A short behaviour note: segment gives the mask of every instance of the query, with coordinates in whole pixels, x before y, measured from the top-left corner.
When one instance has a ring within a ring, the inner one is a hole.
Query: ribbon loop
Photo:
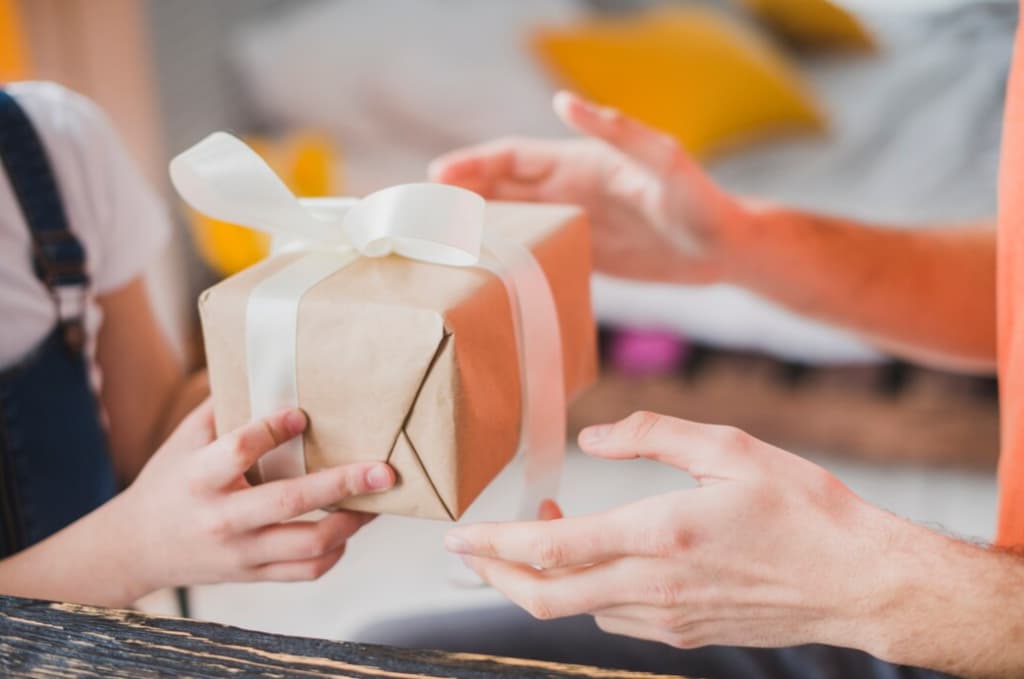
[[[452,266],[472,266],[479,262],[485,201],[476,194],[454,186],[421,183],[401,185],[380,190],[365,197],[345,215],[343,227],[350,243],[365,256],[381,256],[393,252],[407,258]]]
[[[283,182],[253,150],[240,140],[225,132],[215,132],[173,159],[170,164],[171,180],[180,195],[195,209],[211,217],[277,235],[312,241],[337,241],[342,238],[332,226],[304,208]]]

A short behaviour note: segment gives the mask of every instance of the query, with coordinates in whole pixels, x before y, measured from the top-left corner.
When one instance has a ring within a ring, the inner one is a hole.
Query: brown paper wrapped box
[[[303,296],[299,310],[297,345],[297,384],[299,404],[311,420],[303,442],[308,472],[356,461],[385,460],[395,468],[400,482],[392,491],[346,500],[341,508],[455,521],[513,456],[518,445],[521,411],[520,378],[511,310],[504,285],[495,275],[481,269],[450,267],[391,257],[359,259],[317,284]],[[567,399],[592,382],[596,375],[596,339],[589,294],[590,257],[589,230],[583,212],[572,206],[488,203],[485,228],[527,245],[545,272],[554,298],[562,338]],[[245,318],[248,295],[258,283],[302,254],[277,255],[217,284],[200,295],[200,308],[217,428],[221,434],[250,420],[245,348]]]

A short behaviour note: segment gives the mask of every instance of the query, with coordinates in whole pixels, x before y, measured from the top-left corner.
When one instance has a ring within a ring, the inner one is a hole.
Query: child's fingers
[[[297,409],[290,409],[249,423],[222,437],[206,450],[199,463],[204,466],[203,476],[211,488],[221,488],[234,482],[262,456],[286,441],[300,434],[305,430],[308,421],[304,413]]]
[[[315,472],[305,476],[268,483],[231,493],[224,501],[225,522],[233,532],[241,532],[279,523],[336,503],[348,497],[386,490],[395,484],[395,474],[391,467],[383,463],[353,463]]]
[[[362,512],[330,512],[321,519],[313,521],[296,521],[265,527],[243,538],[243,543],[239,545],[243,552],[245,563],[252,566],[258,566],[276,562],[305,560],[317,558],[333,551],[342,546],[359,529],[373,519],[375,515]]]
[[[554,96],[553,105],[556,112],[566,125],[584,134],[598,138],[613,146],[638,163],[659,174],[665,174],[677,163],[682,155],[677,143],[669,136],[628,117],[615,109],[597,105],[569,92],[561,91]]]
[[[320,556],[310,559],[272,563],[263,565],[250,570],[249,577],[254,580],[288,582],[318,579],[334,566],[344,554],[345,544]]]

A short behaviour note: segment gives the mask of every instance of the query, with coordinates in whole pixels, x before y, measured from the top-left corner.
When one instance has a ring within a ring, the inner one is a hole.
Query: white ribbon
[[[499,275],[505,285],[513,315],[522,387],[522,418],[519,449],[525,453],[526,485],[519,516],[535,519],[539,501],[556,495],[564,455],[565,439],[565,395],[560,334],[554,302],[545,275],[529,250],[520,244],[483,233],[484,200],[476,193],[440,184],[407,184],[387,188],[360,199],[297,199],[264,161],[241,140],[217,131],[173,159],[170,165],[171,180],[182,198],[195,209],[217,219],[271,233],[306,255],[266,278],[251,291],[246,310],[246,349],[251,417],[256,419],[299,404],[296,383],[296,345],[298,310],[303,295],[316,284],[361,256],[375,257],[393,254],[416,260],[450,266],[481,266]],[[299,476],[307,472],[301,436],[265,455],[258,465],[263,481]]]

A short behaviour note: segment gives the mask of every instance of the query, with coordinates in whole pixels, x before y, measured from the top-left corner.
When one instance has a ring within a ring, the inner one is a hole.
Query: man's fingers
[[[744,477],[756,468],[758,458],[773,454],[774,448],[735,428],[695,423],[654,413],[641,411],[613,424],[588,427],[581,432],[578,439],[581,448],[587,453],[605,458],[622,459],[645,457],[669,464],[686,471],[703,484],[717,480]]]
[[[508,146],[499,147],[489,144],[481,145],[457,150],[441,156],[430,163],[428,173],[430,180],[444,183],[462,185],[469,183],[480,186],[490,185],[499,177],[512,175],[511,169],[514,163],[514,150]]]
[[[542,202],[543,198],[540,185],[535,182],[523,182],[515,180],[498,180],[491,188],[489,199],[518,202]]]
[[[648,563],[640,559],[618,559],[594,565],[552,570],[538,570],[526,565],[478,557],[466,557],[466,563],[486,582],[538,619],[550,619],[587,613],[630,602],[640,596],[637,586],[647,580]]]
[[[245,543],[241,545],[246,563],[251,566],[259,566],[275,562],[308,560],[317,558],[334,551],[345,544],[352,535],[376,516],[368,513],[342,511],[329,513],[321,519],[313,521],[297,521],[269,526],[241,538]]]
[[[538,510],[538,519],[544,521],[562,519],[564,515],[558,503],[551,499],[544,499],[541,503]]]
[[[212,487],[224,487],[234,482],[262,456],[286,441],[302,433],[307,426],[308,419],[300,409],[290,409],[249,423],[216,440],[209,448],[204,450],[203,459],[199,462],[206,470],[203,475],[207,483]]]
[[[344,554],[345,544],[316,558],[303,560],[271,563],[251,569],[248,573],[251,580],[288,582],[318,579],[334,566]]]
[[[540,181],[552,171],[557,157],[547,141],[530,139],[505,138],[454,151],[439,157],[430,164],[428,174],[432,181],[458,185],[481,193],[491,199],[495,191],[500,188],[499,182],[531,183]]]
[[[226,498],[225,521],[232,532],[241,532],[285,521],[333,504],[351,496],[383,491],[392,487],[395,482],[395,475],[391,467],[383,463],[354,463],[312,473],[305,476],[268,483],[233,493]]]
[[[674,635],[670,632],[640,620],[619,618],[600,615],[595,615],[595,624],[603,631],[612,634],[659,642],[674,646],[679,645]]]
[[[622,524],[620,511],[586,516],[525,522],[487,523],[463,526],[449,531],[445,538],[445,547],[455,553],[505,560],[547,569],[587,564],[611,559],[631,553],[634,531]]]
[[[670,171],[675,164],[685,159],[685,155],[671,137],[630,118],[615,109],[599,106],[567,91],[561,91],[554,96],[553,105],[556,113],[566,125],[584,134],[601,139],[616,148],[639,164],[658,174],[664,174]]]
[[[660,623],[665,623],[672,611],[672,607],[661,607],[644,604],[631,603],[614,605],[601,609],[596,610],[592,612],[595,617],[625,621],[649,623],[656,620]]]

